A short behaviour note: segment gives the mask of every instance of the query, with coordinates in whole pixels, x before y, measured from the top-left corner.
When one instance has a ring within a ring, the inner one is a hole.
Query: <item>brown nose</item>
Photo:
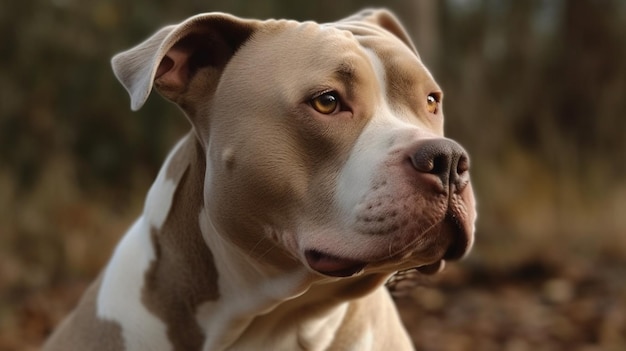
[[[454,141],[449,139],[442,138],[440,139],[429,139],[418,144],[417,149],[411,156],[411,161],[414,168],[418,171],[423,174],[435,176],[440,181],[444,191],[449,187],[454,187],[453,191],[457,193],[461,192],[465,187],[469,180],[469,169],[470,165],[467,153],[459,144]]]

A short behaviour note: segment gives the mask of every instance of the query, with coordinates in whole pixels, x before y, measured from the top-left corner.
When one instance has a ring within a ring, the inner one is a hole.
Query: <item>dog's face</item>
[[[206,153],[207,169],[204,184],[205,210],[216,230],[260,260],[269,260],[268,252],[272,250],[288,255],[312,270],[327,276],[350,276],[361,271],[391,271],[421,265],[425,271],[437,271],[445,259],[458,259],[471,248],[475,219],[474,200],[469,177],[469,158],[457,143],[443,137],[442,92],[420,60],[412,44],[396,20],[386,12],[365,12],[334,24],[299,23],[291,21],[245,21],[231,17],[207,18],[173,28],[156,40],[159,54],[153,54],[148,83],[125,83],[131,94],[135,108],[143,102],[153,80],[161,93],[178,104],[187,114]],[[124,82],[125,73],[118,70],[118,77]],[[129,60],[118,58],[118,67]]]

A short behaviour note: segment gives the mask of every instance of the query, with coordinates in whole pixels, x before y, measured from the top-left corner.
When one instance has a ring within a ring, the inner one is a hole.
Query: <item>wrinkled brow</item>
[[[344,85],[347,94],[350,99],[355,94],[355,90],[359,83],[359,76],[356,65],[352,62],[347,60],[340,63],[337,67],[334,72],[334,77]]]

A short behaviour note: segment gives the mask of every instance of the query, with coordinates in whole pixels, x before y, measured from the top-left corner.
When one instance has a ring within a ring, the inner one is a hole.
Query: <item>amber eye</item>
[[[326,92],[314,98],[310,102],[311,106],[318,112],[324,114],[331,114],[337,110],[340,106],[338,97],[336,92]]]
[[[435,94],[429,94],[427,97],[427,109],[430,113],[435,114],[438,112],[439,102],[439,97]]]

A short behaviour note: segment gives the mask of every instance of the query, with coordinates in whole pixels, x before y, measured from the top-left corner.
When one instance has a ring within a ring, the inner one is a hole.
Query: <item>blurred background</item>
[[[398,304],[418,350],[605,350],[626,351],[626,2],[618,0],[566,0],[314,1],[268,0],[264,1],[32,0],[2,2],[0,13],[0,350],[35,350],[105,264],[116,242],[139,213],[146,193],[167,152],[189,127],[177,108],[155,95],[140,112],[130,113],[128,96],[110,71],[109,58],[115,53],[134,45],[165,24],[176,23],[198,12],[221,11],[245,17],[330,21],[342,18],[365,6],[387,6],[399,16],[412,35],[422,58],[445,91],[446,134],[462,143],[472,155],[474,188],[477,194],[479,216],[475,249],[465,261],[454,263],[434,278],[416,276],[417,287],[396,290]]]

